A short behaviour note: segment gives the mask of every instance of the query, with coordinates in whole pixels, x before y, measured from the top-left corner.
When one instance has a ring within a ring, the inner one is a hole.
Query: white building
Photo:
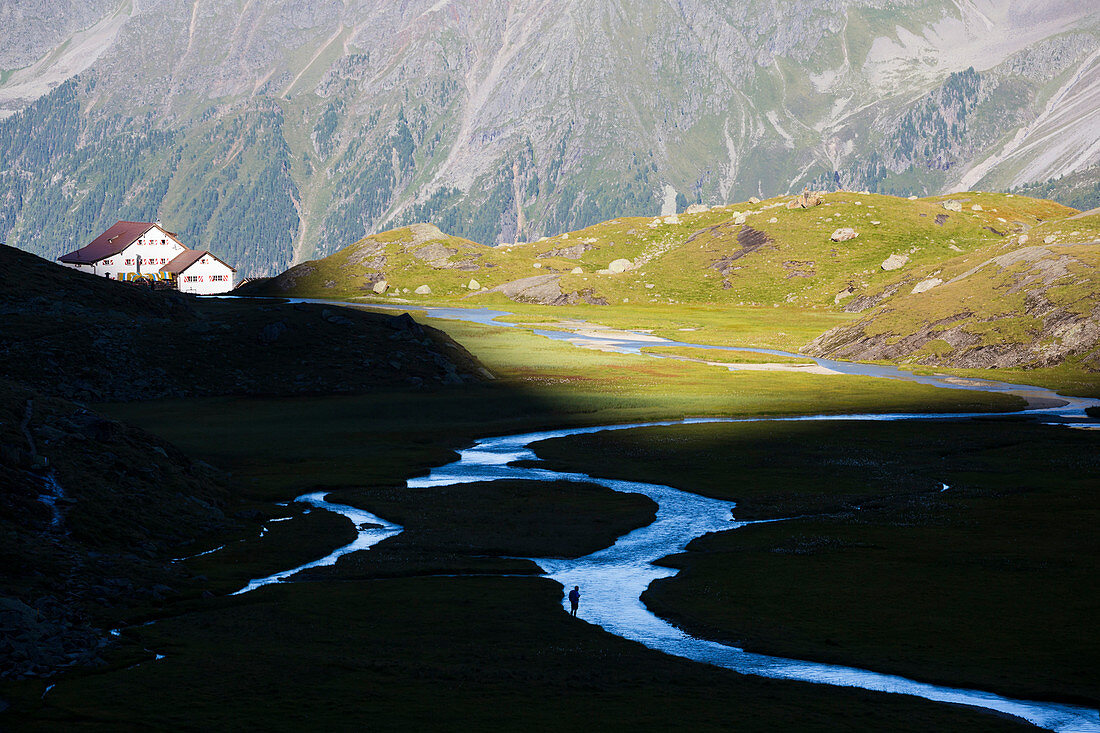
[[[200,294],[212,294],[223,293],[233,289],[235,270],[207,251],[187,250],[159,270],[172,278],[181,292]]]
[[[174,234],[153,223],[119,221],[87,246],[58,258],[62,264],[90,274],[121,280],[147,279],[171,282],[184,292],[207,294],[228,292],[235,287],[235,269],[208,252],[191,250],[178,241]]]

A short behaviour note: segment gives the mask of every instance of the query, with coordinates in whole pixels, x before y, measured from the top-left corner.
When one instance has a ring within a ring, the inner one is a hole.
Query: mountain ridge
[[[712,205],[815,186],[926,194],[948,191],[982,160],[997,160],[981,181],[1004,187],[1039,181],[1100,160],[1082,131],[1096,128],[1098,66],[1087,63],[1100,39],[1100,15],[1088,4],[1033,0],[1007,7],[991,2],[834,0],[785,8],[695,0],[671,6],[651,0],[555,4],[526,0],[483,6],[464,0],[414,2],[398,7],[375,2],[302,8],[277,0],[235,7],[164,0],[154,5],[102,5],[99,19],[120,19],[117,34],[104,34],[94,62],[30,105],[3,97],[33,74],[34,65],[0,71],[0,106],[19,113],[0,123],[0,138],[46,127],[66,143],[37,156],[0,148],[0,239],[45,256],[60,245],[47,238],[87,239],[123,206],[136,218],[160,218],[205,246],[228,239],[244,275],[271,274],[374,232],[430,220],[458,235],[491,243],[529,241],[627,214],[652,215],[697,202]],[[947,128],[928,155],[912,141],[899,146],[908,118]],[[938,101],[971,66],[973,94],[950,106]],[[72,33],[37,60],[48,66]],[[951,130],[961,109],[973,123]],[[1015,134],[1035,125],[1011,151]],[[60,193],[48,189],[53,180],[66,182]],[[25,63],[27,53],[4,64]]]

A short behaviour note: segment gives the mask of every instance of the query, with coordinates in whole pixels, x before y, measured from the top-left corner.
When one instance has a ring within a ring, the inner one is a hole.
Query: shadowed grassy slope
[[[466,346],[477,360],[499,377],[494,383],[434,392],[411,390],[334,397],[246,398],[153,402],[103,405],[105,411],[165,436],[189,452],[233,473],[254,498],[287,499],[304,486],[355,486],[376,483],[392,485],[451,458],[454,449],[478,437],[560,426],[628,422],[705,415],[805,414],[815,412],[978,411],[1019,409],[1023,402],[1017,397],[937,388],[895,381],[856,377],[747,372],[732,374],[720,367],[581,349],[517,329],[438,320],[432,324]]]
[[[864,667],[944,683],[1037,698],[1097,701],[1100,695],[1093,673],[1100,656],[1093,629],[1100,618],[1100,602],[1094,581],[1100,549],[1093,528],[1100,515],[1095,482],[1099,469],[1096,434],[1015,421],[987,420],[958,423],[765,423],[645,429],[547,441],[534,447],[555,469],[587,471],[599,476],[660,482],[738,502],[738,519],[799,517],[706,536],[667,563],[684,569],[680,576],[655,583],[644,599],[654,610],[693,631],[734,641],[755,650]]]
[[[40,701],[37,688],[16,701],[16,713],[7,717],[22,730],[111,731],[151,727],[198,731],[237,726],[268,730],[343,729],[400,730],[728,730],[733,718],[740,730],[948,730],[985,731],[1026,729],[1010,721],[960,708],[844,689],[775,682],[750,678],[665,656],[617,638],[566,615],[559,607],[561,589],[547,580],[515,578],[425,578],[272,587],[197,612],[125,633],[132,645],[166,653],[165,660],[65,681]]]

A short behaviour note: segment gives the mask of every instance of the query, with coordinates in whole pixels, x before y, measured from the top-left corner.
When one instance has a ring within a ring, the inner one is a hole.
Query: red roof
[[[108,257],[118,254],[152,228],[157,225],[153,223],[141,222],[119,221],[89,244],[82,248],[59,257],[59,261],[71,264],[91,264]],[[172,234],[165,232],[174,240],[178,242]]]
[[[236,273],[236,270],[209,252],[210,251],[187,250],[178,255],[167,264],[160,268],[160,272],[179,274],[187,269],[204,256],[210,256]]]

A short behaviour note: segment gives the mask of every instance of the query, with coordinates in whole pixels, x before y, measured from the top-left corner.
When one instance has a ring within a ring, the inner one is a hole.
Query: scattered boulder
[[[860,235],[855,229],[848,227],[835,229],[830,238],[832,242],[845,242],[856,238]]]
[[[928,278],[918,283],[911,291],[912,294],[919,294],[927,291],[942,284],[943,280],[939,278]]]
[[[742,214],[738,214],[734,219],[734,224],[739,225],[745,224],[747,219],[746,215]]]
[[[676,225],[682,222],[676,214],[673,214],[663,218],[663,223],[671,225]]]
[[[1057,236],[1053,235],[1049,235],[1044,238],[1044,243],[1048,244],[1055,243],[1057,240]]]
[[[607,269],[612,274],[618,274],[626,271],[632,269],[633,263],[627,259],[616,259],[610,263]]]
[[[266,345],[273,343],[279,339],[281,335],[287,331],[287,326],[285,322],[281,321],[277,321],[266,325],[262,330],[259,336],[259,342]]]
[[[685,211],[686,214],[693,214],[704,213],[708,211],[710,207],[696,203],[698,204],[693,204],[687,207]]]
[[[1018,237],[1018,243],[1022,245],[1022,244],[1026,244],[1029,240],[1029,236],[1027,234],[1023,234]]]
[[[848,298],[854,295],[854,289],[850,286],[835,295],[834,299],[834,303],[838,305],[843,301]]]
[[[431,295],[433,290],[427,285],[421,285],[415,289],[414,293],[418,295]]]
[[[482,289],[480,283],[475,279],[471,279],[467,285],[467,288],[474,291]]]
[[[981,204],[974,204],[971,208],[971,210],[976,212],[980,212],[984,210]]]
[[[963,211],[962,210],[962,202],[954,199],[942,202],[941,207],[948,211],[959,212]]]
[[[909,260],[908,255],[898,254],[893,254],[881,263],[881,269],[885,271],[891,271],[899,269],[905,265]]]
[[[759,204],[761,200],[757,197],[753,196],[749,198],[749,203],[755,205],[755,204]]]
[[[816,207],[823,203],[823,197],[821,193],[810,191],[807,187],[799,196],[787,204],[787,209],[804,209]]]
[[[580,267],[576,267],[571,270],[571,274],[582,274],[584,270]]]
[[[377,294],[384,294],[388,288],[388,284],[386,280],[380,280],[373,285],[372,290]]]

